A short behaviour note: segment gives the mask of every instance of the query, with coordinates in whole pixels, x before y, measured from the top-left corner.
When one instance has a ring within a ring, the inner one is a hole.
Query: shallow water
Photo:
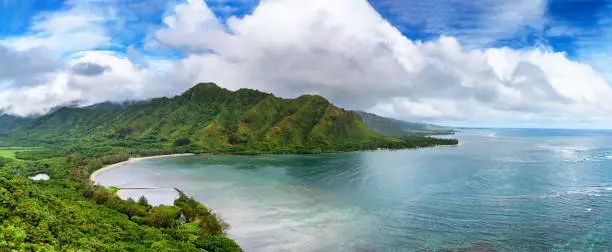
[[[470,248],[474,250],[523,251],[612,251],[612,132],[604,131],[530,130],[467,130],[458,135],[462,145],[455,147],[442,147],[412,150],[364,152],[303,156],[193,156],[139,161],[103,172],[95,178],[98,183],[123,187],[153,187],[158,189],[151,191],[128,190],[121,193],[126,197],[146,194],[150,201],[169,204],[175,195],[171,187],[179,187],[218,212],[232,227],[229,233],[247,251],[404,251]]]

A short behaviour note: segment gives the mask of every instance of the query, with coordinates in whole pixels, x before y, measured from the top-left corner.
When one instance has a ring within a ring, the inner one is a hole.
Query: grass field
[[[0,157],[10,158],[15,159],[15,153],[18,152],[26,151],[31,150],[36,148],[30,147],[0,147]]]

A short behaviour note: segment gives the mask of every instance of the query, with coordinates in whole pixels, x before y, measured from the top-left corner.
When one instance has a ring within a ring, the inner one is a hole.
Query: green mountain
[[[131,105],[142,103],[145,101],[132,100],[128,100],[130,101],[116,102],[111,102],[109,101],[95,104],[88,106],[84,107],[86,108],[91,109],[104,109],[121,108],[125,108]]]
[[[27,119],[22,117],[15,116],[4,114],[0,116],[0,135],[6,135],[12,131],[13,129],[17,127]]]
[[[430,124],[410,122],[384,117],[362,111],[355,111],[360,117],[363,122],[371,129],[383,135],[392,136],[402,136],[437,135],[441,135],[454,134],[455,132],[452,128]]]
[[[407,141],[403,139],[384,136],[370,129],[362,122],[358,113],[338,108],[320,96],[304,95],[294,99],[279,98],[267,93],[249,89],[241,89],[234,92],[219,87],[212,83],[202,83],[173,98],[158,98],[145,102],[120,106],[93,106],[82,108],[62,108],[50,114],[24,123],[11,132],[10,136],[14,139],[48,141],[114,141],[148,143],[162,143],[166,148],[187,146],[192,152],[259,153],[317,153],[382,148],[400,148],[426,146],[445,143],[425,143],[432,140]]]

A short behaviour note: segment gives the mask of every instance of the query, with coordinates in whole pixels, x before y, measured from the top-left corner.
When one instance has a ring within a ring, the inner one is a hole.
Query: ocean
[[[247,251],[612,251],[612,131],[521,129],[466,129],[455,135],[460,141],[460,146],[388,151],[377,151],[316,155],[216,156],[190,156],[139,161],[100,173],[96,178],[97,183],[122,187],[149,187],[153,190],[124,190],[119,193],[126,198],[144,195],[152,202],[170,204],[175,196],[174,187],[180,188],[221,215],[232,227],[228,234]]]

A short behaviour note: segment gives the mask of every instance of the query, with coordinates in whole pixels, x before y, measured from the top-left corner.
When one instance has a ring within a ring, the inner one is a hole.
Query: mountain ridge
[[[213,83],[200,83],[181,94],[170,98],[165,97],[115,106],[106,104],[81,108],[67,107],[58,109],[54,112],[25,122],[16,127],[9,135],[12,139],[47,141],[110,141],[115,142],[154,143],[164,148],[181,147],[193,152],[234,153],[254,154],[265,153],[317,153],[360,150],[382,148],[398,148],[421,147],[445,143],[429,139],[413,139],[409,141],[401,138],[385,136],[369,128],[361,119],[357,112],[349,111],[335,106],[323,97],[316,95],[303,95],[294,99],[279,98],[269,93],[243,88],[232,92]]]
[[[355,112],[359,115],[361,119],[368,127],[377,132],[384,135],[400,137],[401,136],[420,136],[443,135],[451,135],[455,133],[454,128],[431,124],[405,121],[397,119],[380,116],[375,114],[357,110]]]
[[[29,120],[30,119],[26,117],[22,117],[6,114],[0,114],[0,135],[8,135],[12,130],[16,128],[23,122],[27,120]]]

